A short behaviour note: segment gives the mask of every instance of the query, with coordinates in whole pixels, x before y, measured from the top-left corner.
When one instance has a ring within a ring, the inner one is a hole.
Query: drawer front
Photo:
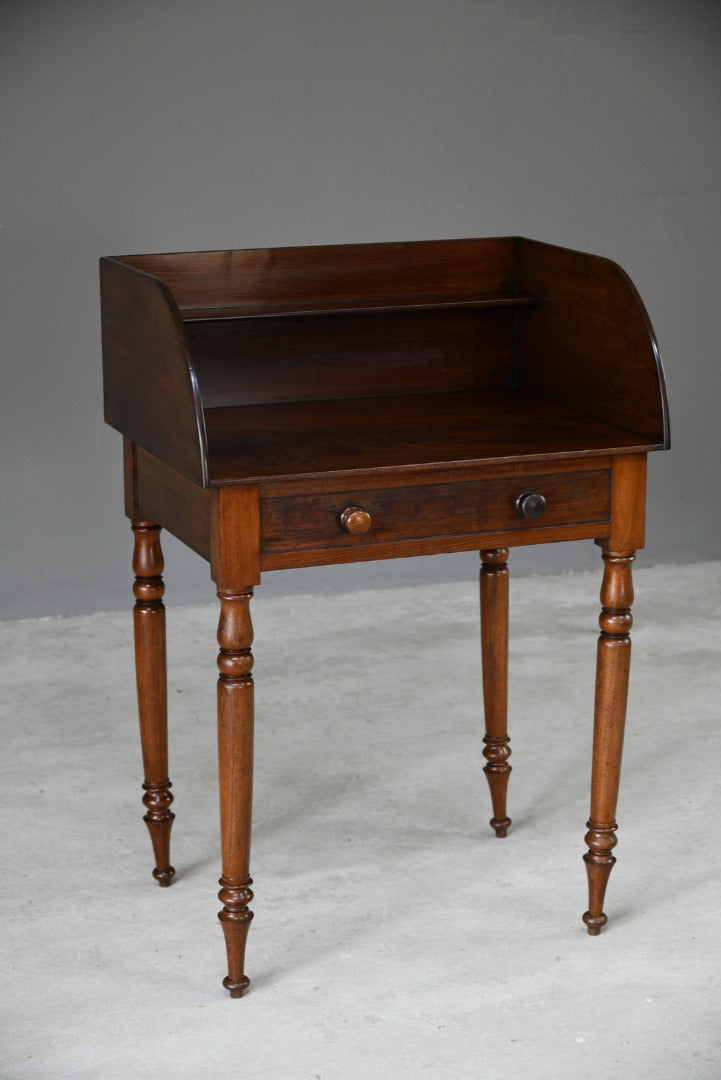
[[[268,555],[286,552],[354,548],[424,539],[469,536],[491,532],[529,532],[564,526],[609,522],[611,509],[611,469],[597,469],[559,473],[371,489],[263,497],[261,501],[261,554]],[[543,515],[533,521],[521,516],[516,506],[519,496],[530,489],[543,495],[546,505]]]

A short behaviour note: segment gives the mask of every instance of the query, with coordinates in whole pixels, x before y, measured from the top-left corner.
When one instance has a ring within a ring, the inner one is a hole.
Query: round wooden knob
[[[526,490],[518,495],[514,502],[514,509],[517,515],[528,520],[536,520],[542,517],[546,510],[547,506],[546,500],[544,496],[535,490]]]
[[[365,510],[357,506],[350,506],[343,511],[340,517],[341,524],[346,531],[352,535],[357,536],[363,535],[369,531],[372,522],[370,514]]]

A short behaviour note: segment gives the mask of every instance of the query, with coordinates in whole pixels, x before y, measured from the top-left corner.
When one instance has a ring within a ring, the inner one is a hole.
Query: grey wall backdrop
[[[122,513],[121,438],[102,425],[97,260],[102,254],[211,248],[521,234],[611,256],[629,272],[651,312],[665,361],[675,449],[650,461],[647,563],[717,558],[719,527],[719,259],[721,251],[721,5],[710,0],[366,0],[167,0],[6,2],[0,8],[1,211],[2,459],[0,618],[109,609],[129,603],[131,537]],[[476,575],[477,557],[469,555],[267,575],[262,590],[295,592]],[[206,566],[170,540],[166,545],[168,601],[189,602],[213,597]],[[597,566],[593,544],[518,551],[512,564],[522,572]]]

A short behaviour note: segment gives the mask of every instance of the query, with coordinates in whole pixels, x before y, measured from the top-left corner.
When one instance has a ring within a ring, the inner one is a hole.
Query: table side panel
[[[204,483],[207,475],[207,447],[204,419],[194,370],[187,354],[184,332],[173,297],[163,283],[114,260],[105,258],[100,260],[104,403],[105,421],[133,442],[146,448],[198,483]]]
[[[139,446],[135,449],[135,497],[138,511],[163,527],[209,562],[211,555],[211,524],[218,495],[217,491],[201,487],[189,480]]]
[[[668,447],[670,438],[664,378],[658,347],[648,314],[631,280],[621,268],[610,260],[524,239],[519,243],[519,279],[522,288],[541,295],[544,302],[519,314],[518,364],[519,387],[645,437],[649,443]]]
[[[211,565],[211,574],[219,587],[256,585],[260,579],[259,543],[260,539],[258,485],[229,486],[219,489],[205,489],[193,483],[140,447],[126,443],[126,469],[134,467],[134,479],[131,484],[126,475],[127,489],[134,488],[134,504],[130,504],[130,511],[146,516],[160,525],[208,561]]]

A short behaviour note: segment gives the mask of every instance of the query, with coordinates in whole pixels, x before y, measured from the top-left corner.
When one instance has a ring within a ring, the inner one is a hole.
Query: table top
[[[636,452],[650,448],[638,435],[522,391],[501,389],[289,402],[211,409],[205,412],[212,485],[241,482],[348,474],[350,478],[365,472],[395,471],[414,468],[433,469],[459,463],[480,465]]]

